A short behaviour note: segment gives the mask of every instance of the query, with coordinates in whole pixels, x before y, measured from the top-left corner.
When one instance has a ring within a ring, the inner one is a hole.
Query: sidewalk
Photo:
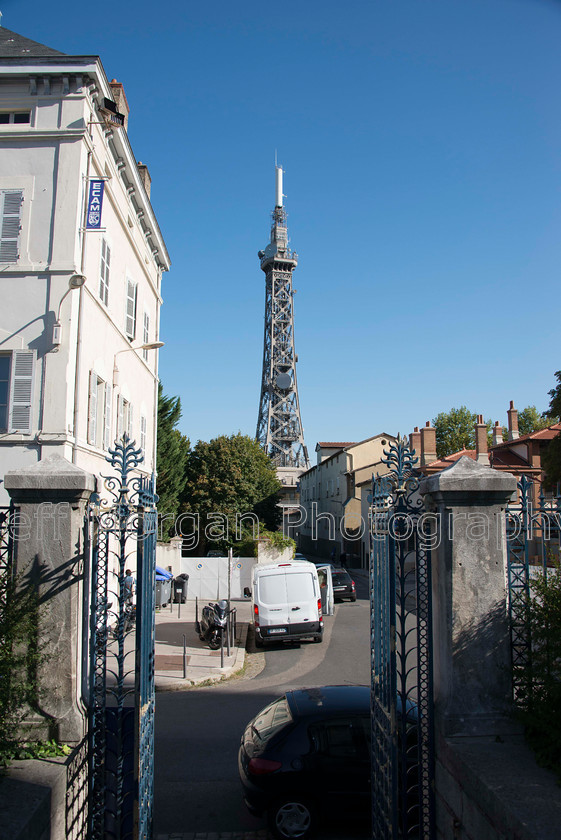
[[[157,691],[186,689],[194,685],[206,684],[227,678],[240,671],[244,667],[247,635],[251,614],[251,601],[231,601],[231,607],[236,609],[237,621],[235,640],[228,657],[226,643],[223,652],[223,665],[221,658],[221,651],[210,650],[207,643],[200,641],[195,629],[195,617],[196,607],[194,599],[182,604],[172,604],[156,610],[155,625],[155,683]],[[199,605],[199,620],[203,606],[208,602],[203,600]],[[183,637],[185,635],[185,678],[184,671]]]

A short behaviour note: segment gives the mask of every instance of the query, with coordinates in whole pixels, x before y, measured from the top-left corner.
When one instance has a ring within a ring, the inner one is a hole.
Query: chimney
[[[137,164],[137,168],[142,182],[144,186],[146,193],[150,200],[151,186],[151,179],[150,175],[148,171],[148,167],[140,161]]]
[[[127,130],[128,122],[128,117],[130,112],[123,85],[114,79],[110,82],[110,86],[117,108],[118,112],[124,115],[124,124],[125,130]]]
[[[510,407],[507,413],[508,417],[508,437],[509,441],[514,440],[519,438],[518,421],[518,411],[514,407],[512,399],[510,402]]]
[[[421,444],[421,434],[418,427],[415,427],[413,432],[409,436],[409,446],[411,451],[415,451],[416,458],[419,458],[419,462],[420,464]]]
[[[422,428],[420,432],[421,438],[421,459],[420,466],[423,467],[437,459],[436,448],[436,429],[430,425],[430,421],[426,421],[426,426]]]
[[[503,443],[502,427],[498,421],[496,421],[493,428],[493,446],[495,446]]]
[[[487,425],[483,421],[483,415],[477,415],[477,421],[475,425],[476,459],[477,463],[489,464],[488,453]]]

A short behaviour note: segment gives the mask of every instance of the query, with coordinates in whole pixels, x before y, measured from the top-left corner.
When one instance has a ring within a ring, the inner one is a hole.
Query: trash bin
[[[160,607],[165,606],[171,599],[171,580],[160,580],[156,579],[155,586],[155,606]]]
[[[189,575],[185,573],[183,573],[174,578],[173,582],[174,602],[177,603],[185,603],[187,598],[187,594]]]

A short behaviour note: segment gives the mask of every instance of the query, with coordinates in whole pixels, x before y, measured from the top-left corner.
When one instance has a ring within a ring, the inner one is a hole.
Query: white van
[[[254,566],[252,586],[252,603],[256,645],[261,647],[267,641],[293,641],[312,636],[315,642],[321,642],[323,638],[323,624],[320,586],[315,565],[306,561],[293,561],[286,563],[279,563]]]

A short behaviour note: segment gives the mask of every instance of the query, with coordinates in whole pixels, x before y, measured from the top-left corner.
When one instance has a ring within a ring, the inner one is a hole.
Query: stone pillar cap
[[[8,492],[31,491],[55,492],[76,493],[95,490],[96,480],[92,474],[73,464],[59,455],[54,454],[32,465],[7,472],[5,476],[4,485]]]
[[[437,474],[422,479],[420,483],[420,491],[423,495],[428,494],[434,495],[445,493],[479,494],[483,495],[494,494],[501,496],[510,497],[517,487],[516,477],[511,473],[495,470],[466,456],[462,456],[454,464]]]

